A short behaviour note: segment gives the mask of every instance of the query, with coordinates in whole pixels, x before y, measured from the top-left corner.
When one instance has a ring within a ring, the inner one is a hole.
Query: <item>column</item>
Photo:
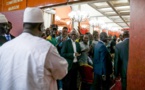
[[[128,69],[127,78],[127,90],[145,90],[145,85],[144,87],[145,83],[145,0],[130,0],[131,8],[131,19],[130,36],[129,57]]]

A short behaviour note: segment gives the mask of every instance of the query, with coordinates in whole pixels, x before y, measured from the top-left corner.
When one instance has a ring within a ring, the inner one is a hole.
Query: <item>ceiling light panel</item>
[[[118,19],[111,19],[115,22],[125,22],[120,18]]]
[[[116,12],[105,12],[106,15],[117,15]]]
[[[111,20],[106,17],[98,17],[98,20],[101,20],[105,22],[112,22],[112,20]]]
[[[87,4],[82,4],[81,7],[81,11],[83,11],[89,14],[91,16],[89,17],[94,16],[101,16],[102,14],[93,8],[91,7]]]
[[[111,16],[108,18],[117,19],[121,17],[118,16]]]

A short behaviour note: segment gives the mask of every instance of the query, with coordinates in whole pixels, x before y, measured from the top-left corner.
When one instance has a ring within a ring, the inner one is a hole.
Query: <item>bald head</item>
[[[101,32],[100,35],[100,40],[104,42],[107,42],[107,39],[108,37],[106,32]]]
[[[123,38],[129,38],[129,31],[124,31],[123,34]]]
[[[72,30],[70,33],[71,34],[75,34],[73,33],[77,34],[77,31],[76,30]]]
[[[94,40],[96,40],[97,42],[99,35],[99,34],[96,30],[95,32],[94,30],[93,35]]]
[[[83,40],[85,38],[89,38],[89,35],[85,34],[83,37]]]
[[[70,36],[73,41],[75,41],[77,37],[77,33],[78,34],[76,30],[72,30],[70,33]]]
[[[83,37],[83,41],[86,45],[88,43],[89,37],[86,33]]]
[[[65,37],[68,35],[68,28],[67,27],[63,27],[62,32],[62,36]]]

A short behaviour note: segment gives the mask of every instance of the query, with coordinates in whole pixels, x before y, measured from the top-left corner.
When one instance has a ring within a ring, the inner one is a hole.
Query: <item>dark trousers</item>
[[[81,90],[90,90],[90,89],[92,85],[93,84],[90,84],[82,82],[81,85]]]
[[[68,72],[68,74],[64,77],[63,82],[63,90],[77,90],[77,83],[78,69],[78,63],[74,63],[72,67]]]
[[[104,80],[102,79],[102,75],[100,75],[94,74],[94,80],[91,90],[109,90],[110,88],[110,80],[109,76],[106,76],[106,80]]]
[[[63,80],[57,80],[57,84],[58,90],[63,88],[62,81]]]
[[[127,82],[126,78],[121,78],[122,88],[122,90],[126,90]]]

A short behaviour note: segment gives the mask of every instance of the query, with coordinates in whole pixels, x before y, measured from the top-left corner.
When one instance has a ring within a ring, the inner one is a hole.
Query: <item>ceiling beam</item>
[[[129,16],[131,14],[128,12],[121,12],[120,15],[123,16]],[[117,16],[119,15],[113,14],[106,14],[109,16]]]
[[[115,23],[113,22],[104,22],[107,23]],[[115,22],[118,23],[125,23],[123,22]],[[129,23],[130,23],[130,21],[126,21]]]
[[[130,15],[130,12],[128,11],[119,11],[118,13],[121,15]],[[118,15],[116,14],[108,14],[111,13],[117,13],[113,11],[105,11],[105,12],[100,10],[100,11],[105,13],[107,15]]]
[[[117,7],[126,6],[130,6],[130,4],[128,3],[118,3],[120,4],[115,4],[112,6]]]
[[[130,11],[130,8],[127,8],[123,9],[116,9],[121,12],[122,11]]]
[[[114,27],[119,27],[117,26],[111,26]],[[127,26],[122,26],[124,28]]]
[[[87,4],[96,10],[101,13],[105,16],[110,19],[115,23],[121,27],[124,28],[122,26],[115,22],[103,12],[99,11],[97,7],[96,6],[96,5],[88,3],[90,4]]]
[[[108,0],[107,2],[108,4],[118,15],[124,22],[124,24],[125,22],[128,27],[130,26],[128,24],[120,14],[119,12],[118,14],[118,12],[114,7]]]
[[[127,12],[120,11],[119,13],[122,15],[130,15],[130,12],[129,11]]]
[[[97,17],[107,17],[105,16],[102,15],[98,16],[90,16],[90,18]]]
[[[96,6],[98,10],[99,9],[109,8],[111,7],[105,6]]]

